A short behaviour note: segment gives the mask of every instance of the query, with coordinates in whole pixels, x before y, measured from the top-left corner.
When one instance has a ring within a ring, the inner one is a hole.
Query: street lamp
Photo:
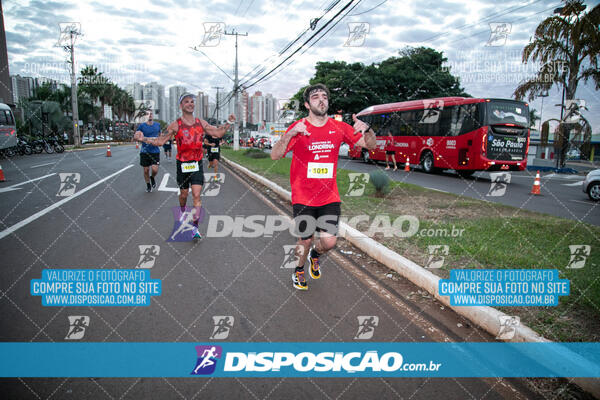
[[[563,140],[562,147],[559,151],[557,159],[557,168],[560,168],[564,162],[565,150],[568,145],[568,141],[569,135],[566,135],[563,129],[564,107],[566,86],[567,76],[567,70],[565,67],[563,74],[563,87],[560,108],[561,106],[560,119],[560,126],[559,124],[560,131],[563,135]],[[552,13],[557,14],[567,17],[567,16],[564,12],[566,7],[557,7]],[[569,36],[567,33],[566,38],[566,44],[565,48],[566,48],[568,52],[569,44]],[[581,11],[585,10],[588,7],[584,5]],[[568,59],[564,62],[568,63]]]
[[[556,168],[560,168],[562,163],[562,159],[564,158],[563,149],[565,146],[564,139],[565,141],[565,133],[563,127],[564,109],[564,105],[566,85],[566,79],[567,71],[564,67],[563,76],[563,87],[561,99],[560,110],[560,118],[559,129],[562,136],[563,142],[561,147],[557,153],[556,164]],[[554,10],[554,14],[564,15],[563,13],[564,7],[559,7]],[[566,35],[566,48],[568,51],[569,41],[569,37],[570,36]]]
[[[539,131],[541,134],[543,122],[543,112],[544,102],[544,98],[549,96],[548,91],[548,89],[537,96],[542,98],[540,116]]]

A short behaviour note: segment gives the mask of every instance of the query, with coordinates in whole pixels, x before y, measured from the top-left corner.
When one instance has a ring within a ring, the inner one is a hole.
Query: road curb
[[[104,148],[108,145],[115,146],[120,146],[124,145],[135,144],[132,142],[107,142],[103,143],[95,143],[82,147],[74,148],[76,147],[68,147],[70,148],[65,147],[65,152],[73,152],[89,150]],[[71,146],[73,145],[69,145],[67,146]]]
[[[416,285],[427,291],[441,303],[468,319],[485,330],[493,336],[497,336],[501,329],[500,318],[508,315],[492,307],[480,306],[459,307],[450,305],[449,297],[438,295],[438,283],[441,278],[415,263],[363,234],[343,222],[340,222],[339,235],[347,240],[373,258],[396,272]],[[222,156],[222,158],[227,164],[238,171],[266,186],[291,203],[291,192],[283,188],[260,175]],[[506,342],[552,342],[521,323],[516,329],[514,337]],[[600,399],[600,379],[585,378],[575,378],[570,380]],[[580,357],[574,353],[572,357]]]

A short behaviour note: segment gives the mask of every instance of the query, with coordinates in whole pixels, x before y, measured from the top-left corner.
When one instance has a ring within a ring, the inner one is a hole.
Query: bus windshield
[[[487,124],[490,125],[515,124],[524,127],[529,127],[529,115],[528,108],[524,103],[505,100],[492,100],[487,103]]]

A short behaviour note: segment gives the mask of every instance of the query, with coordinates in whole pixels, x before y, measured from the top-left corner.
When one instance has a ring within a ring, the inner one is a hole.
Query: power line
[[[518,6],[508,8],[508,9],[491,14],[477,21],[478,22],[464,24],[455,28],[450,28],[452,29],[460,31],[464,30],[466,28],[474,27],[487,20],[509,14],[523,8],[528,7],[543,0],[535,0],[528,4],[522,6]],[[435,40],[438,38],[449,35],[446,31],[445,33],[441,33],[434,35],[429,38],[423,40],[423,42],[427,42]]]
[[[283,64],[297,53],[311,41],[314,37],[318,35],[326,28],[341,14],[349,7],[350,7],[355,0],[351,0],[339,11],[324,25],[308,39],[298,48],[288,56],[281,62],[273,68],[266,74],[261,77],[256,81],[250,85],[244,87],[248,88],[254,86],[266,78],[270,75]],[[309,47],[311,47],[320,40],[324,36],[322,35]],[[359,4],[363,0],[358,0],[360,1],[345,14],[347,14]],[[330,31],[339,21],[337,21],[326,33]],[[251,78],[242,83],[244,86]]]
[[[555,5],[551,7],[535,13],[509,22],[509,23],[513,24],[517,22],[529,19],[539,14],[541,14],[547,12],[556,8],[556,5]],[[468,38],[477,36],[482,34],[483,33],[489,33],[489,30],[482,30],[471,35],[462,37],[446,43],[446,44],[450,44],[458,42]]]
[[[340,0],[333,0],[325,10],[318,18],[314,18],[311,22],[311,27],[307,28],[281,50],[277,53],[279,54],[270,56],[268,60],[264,63],[260,64],[256,66],[250,71],[241,78],[242,80],[247,79],[245,82],[254,79],[258,76],[264,72],[268,64],[272,64],[276,58],[280,57],[290,48],[302,38],[312,27],[313,21],[315,24],[319,21],[334,7],[342,1]],[[248,79],[245,78],[251,74],[258,69],[260,70],[255,73]]]
[[[384,4],[388,0],[383,0],[382,2],[375,6],[370,9],[360,13],[349,15],[347,16],[357,16],[362,15],[368,13]]]

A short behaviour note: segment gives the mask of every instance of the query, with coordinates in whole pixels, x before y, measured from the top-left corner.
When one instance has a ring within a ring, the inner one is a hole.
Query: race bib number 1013
[[[307,178],[325,179],[329,179],[333,178],[333,174],[334,164],[332,163],[321,163],[309,162],[307,170]]]

